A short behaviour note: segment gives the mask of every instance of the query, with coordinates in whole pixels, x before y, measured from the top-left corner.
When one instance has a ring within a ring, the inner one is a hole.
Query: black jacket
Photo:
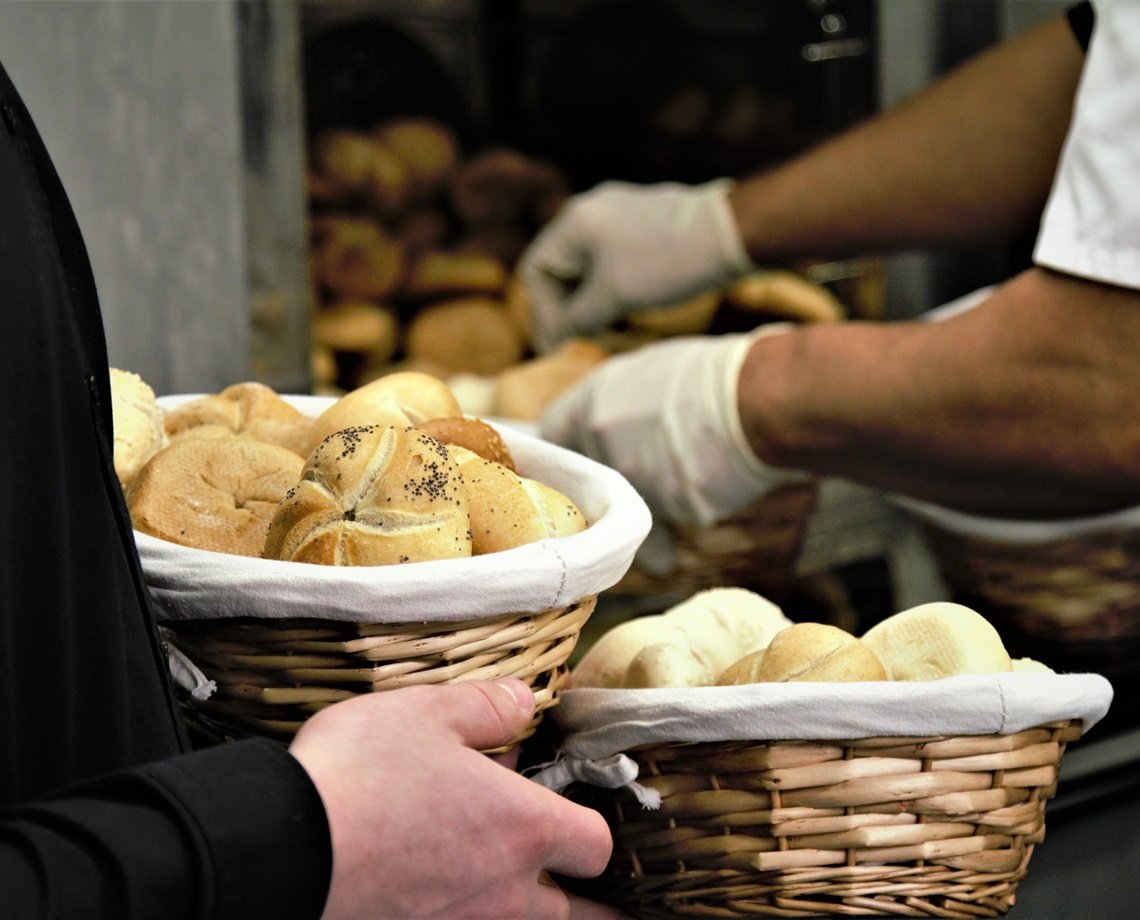
[[[78,225],[42,142],[6,73],[0,67],[0,917],[317,917],[324,903],[331,866],[330,836],[319,797],[304,771],[283,748],[268,742],[242,742],[192,753],[177,708],[113,463],[112,417],[106,349],[95,285]]]

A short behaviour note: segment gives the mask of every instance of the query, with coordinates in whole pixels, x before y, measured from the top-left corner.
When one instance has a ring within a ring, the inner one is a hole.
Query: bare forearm
[[[741,182],[729,197],[749,251],[759,265],[805,256],[838,255],[968,240],[1020,230],[1036,217],[1044,203],[1071,114],[1072,102],[1084,57],[1065,19],[1059,16],[974,59],[910,101],[867,122],[784,165]]]
[[[757,341],[745,365],[740,386],[741,415],[749,441],[766,462],[855,480],[889,491],[985,515],[1036,518],[1089,514],[1140,502],[1140,415],[1133,408],[1140,377],[1129,343],[1140,337],[1140,292],[1105,286],[1033,269],[1017,277],[976,310],[940,323],[851,324],[813,327]]]

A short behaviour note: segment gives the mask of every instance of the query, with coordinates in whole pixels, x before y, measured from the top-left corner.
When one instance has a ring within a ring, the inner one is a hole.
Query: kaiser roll
[[[502,551],[547,538],[568,536],[586,529],[586,520],[572,500],[556,489],[538,481],[520,476],[502,464],[487,460],[470,450],[456,446],[449,449],[458,464],[469,509],[473,555],[478,555]]]
[[[418,427],[446,445],[452,445],[465,448],[485,459],[501,464],[513,472],[517,472],[510,450],[496,429],[482,419],[463,417],[444,417],[424,421]]]
[[[168,410],[165,414],[165,429],[170,439],[175,439],[200,426],[221,426],[238,435],[285,447],[299,454],[305,454],[311,420],[268,386],[253,380],[231,385],[218,393],[187,402]]]
[[[275,444],[231,437],[223,439],[184,438],[169,445],[150,459],[139,472],[126,496],[134,527],[141,532],[184,546],[246,556],[261,556],[269,523],[280,501],[300,477],[303,461],[295,452]]]
[[[434,375],[418,371],[398,371],[381,376],[343,395],[312,422],[308,434],[306,456],[328,435],[345,428],[375,425],[404,427],[417,425],[429,419],[461,416],[462,412],[454,396],[444,382]]]
[[[414,427],[374,425],[341,429],[323,440],[306,461],[298,484],[286,495],[271,521],[264,551],[268,558],[327,565],[377,565],[457,558],[471,555],[470,523],[457,465],[443,444]]]

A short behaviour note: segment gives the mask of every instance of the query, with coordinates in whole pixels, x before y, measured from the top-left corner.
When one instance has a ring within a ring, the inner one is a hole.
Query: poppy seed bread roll
[[[471,555],[470,521],[457,465],[441,442],[416,428],[375,425],[343,429],[327,437],[306,460],[299,482],[284,498],[272,519],[265,545],[265,557],[316,564],[368,566],[466,557]]]
[[[493,461],[504,466],[513,472],[517,472],[510,450],[496,429],[481,419],[465,417],[445,417],[425,421],[418,427],[445,444],[465,448],[477,454],[484,459]]]
[[[456,445],[448,448],[458,464],[468,505],[471,525],[472,553],[478,555],[502,551],[544,539],[571,535],[586,529],[587,523],[583,515],[571,499],[556,489],[538,481],[521,476],[499,463],[485,459],[472,451]]]
[[[438,377],[419,371],[399,371],[386,374],[345,394],[312,421],[308,433],[306,456],[330,435],[342,429],[374,425],[402,427],[417,426],[428,419],[462,416],[462,410],[447,385]]]
[[[142,532],[180,545],[256,558],[262,554],[269,523],[280,501],[299,479],[304,462],[296,453],[279,445],[234,437],[203,439],[189,437],[176,441],[153,456],[138,473],[126,497],[134,528]]]

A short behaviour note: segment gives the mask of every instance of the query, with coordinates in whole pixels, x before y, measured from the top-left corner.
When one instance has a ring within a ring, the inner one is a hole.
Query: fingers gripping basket
[[[1008,674],[949,679],[921,684],[773,684],[689,690],[569,690],[556,719],[567,733],[560,759],[536,777],[556,789],[574,783],[571,794],[602,811],[611,825],[616,849],[607,871],[587,890],[590,895],[644,918],[709,917],[736,918],[888,915],[969,918],[1001,916],[1011,908],[1035,847],[1044,839],[1045,803],[1054,795],[1063,751],[1107,711],[1112,690],[1100,675],[1029,676]]]
[[[288,740],[312,712],[359,693],[480,678],[520,677],[534,689],[537,703],[535,722],[556,702],[566,677],[566,663],[599,593],[621,578],[649,527],[649,510],[622,477],[602,465],[506,427],[501,432],[521,473],[555,487],[575,501],[590,525],[574,536],[543,540],[507,551],[462,559],[373,567],[334,567],[237,556],[187,548],[135,532],[145,577],[156,601],[162,628],[172,647],[173,670],[187,691],[183,705],[190,722],[214,739],[258,735]],[[328,402],[314,397],[293,397],[293,404],[315,416]]]

